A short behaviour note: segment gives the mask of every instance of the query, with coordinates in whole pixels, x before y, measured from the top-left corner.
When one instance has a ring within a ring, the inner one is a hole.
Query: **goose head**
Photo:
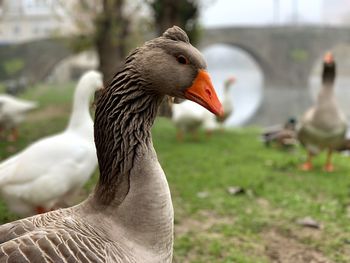
[[[324,83],[332,84],[334,82],[336,75],[336,66],[333,54],[330,52],[326,52],[324,56],[323,62],[323,66],[322,81]]]
[[[92,69],[84,74],[79,82],[80,86],[84,89],[86,93],[91,93],[95,91],[98,91],[103,89],[103,78],[101,73]]]
[[[136,54],[134,64],[137,64],[137,70],[146,82],[144,88],[152,92],[158,93],[162,95],[166,95],[180,99],[189,99],[199,104],[218,116],[223,114],[223,109],[215,91],[209,75],[206,70],[207,66],[202,54],[194,47],[190,43],[188,37],[184,31],[178,27],[174,26],[166,31],[162,36],[153,40],[147,42]]]
[[[225,80],[224,84],[225,90],[226,90],[236,82],[236,78],[233,76],[231,76]]]

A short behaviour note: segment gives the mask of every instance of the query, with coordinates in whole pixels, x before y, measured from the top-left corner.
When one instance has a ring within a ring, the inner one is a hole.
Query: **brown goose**
[[[161,37],[152,40],[132,52],[126,59],[122,70],[117,73],[98,101],[95,120],[95,141],[100,171],[100,179],[93,194],[84,202],[74,207],[54,211],[6,224],[0,227],[0,262],[137,262],[171,262],[173,241],[173,209],[168,184],[153,147],[150,130],[164,95],[185,98],[195,101],[216,114],[222,114],[222,107],[213,88],[208,74],[205,70],[206,64],[200,52],[191,45],[185,32],[177,27],[169,28]]]
[[[300,167],[304,170],[308,170],[312,169],[312,157],[322,150],[327,149],[327,158],[325,166],[326,171],[330,172],[334,169],[331,158],[333,150],[337,149],[344,142],[347,127],[346,118],[339,108],[335,99],[333,88],[336,72],[336,65],[332,53],[329,52],[325,54],[322,77],[322,88],[320,92],[315,106],[307,111],[302,118],[300,127],[298,131],[298,138],[302,144],[306,147],[308,154],[307,161]]]

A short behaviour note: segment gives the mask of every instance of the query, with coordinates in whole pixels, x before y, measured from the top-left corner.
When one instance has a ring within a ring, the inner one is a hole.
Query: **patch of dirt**
[[[191,231],[200,232],[205,232],[215,225],[220,224],[234,224],[234,220],[233,217],[223,216],[218,215],[210,211],[202,210],[204,211],[200,211],[198,216],[200,219],[191,218],[187,218],[183,219],[177,224],[175,224],[175,233],[180,236],[185,234]]]
[[[286,236],[282,234],[276,229],[273,229],[263,233],[262,237],[265,242],[266,253],[271,260],[271,263],[334,263],[327,258],[319,251],[300,242],[296,239],[291,236]],[[316,231],[320,232],[317,230],[312,230]]]

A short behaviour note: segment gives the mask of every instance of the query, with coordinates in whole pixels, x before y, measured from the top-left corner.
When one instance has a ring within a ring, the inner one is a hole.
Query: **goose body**
[[[44,138],[32,144],[19,153],[0,163],[0,193],[12,211],[20,215],[25,216],[31,215],[39,212],[48,211],[58,204],[68,202],[70,198],[79,190],[92,174],[97,165],[96,151],[93,140],[93,122],[90,116],[89,109],[89,100],[94,91],[102,86],[102,78],[101,74],[94,71],[90,71],[83,76],[79,82],[76,89],[72,114],[70,120],[68,127],[62,133]]]
[[[202,55],[190,44],[186,33],[176,26],[169,29],[160,37],[145,43],[145,45],[135,50],[126,58],[124,66],[114,77],[109,86],[104,89],[97,103],[94,134],[100,173],[100,178],[93,194],[84,202],[74,207],[58,210],[6,224],[0,227],[0,262],[7,261],[20,262],[24,258],[29,262],[117,262],[168,263],[172,261],[173,232],[173,209],[168,184],[154,149],[150,132],[159,107],[165,95],[194,100],[216,114],[222,114],[222,108],[210,81]]]
[[[37,108],[37,103],[35,102],[25,100],[14,97],[3,93],[0,97],[0,129],[8,130],[13,129],[13,137],[17,137],[17,133],[16,129],[19,124],[24,121],[27,113],[33,109]]]
[[[327,53],[325,57],[324,66],[322,77],[322,86],[315,105],[307,111],[305,113],[301,120],[298,130],[298,140],[304,145],[308,152],[308,161],[301,167],[305,170],[308,170],[312,168],[311,160],[313,155],[315,155],[321,151],[326,149],[328,151],[328,155],[325,167],[325,170],[330,171],[334,170],[331,161],[331,155],[334,150],[341,146],[344,141],[347,127],[347,124],[345,115],[340,109],[335,98],[333,88],[335,76],[335,63],[331,54]]]

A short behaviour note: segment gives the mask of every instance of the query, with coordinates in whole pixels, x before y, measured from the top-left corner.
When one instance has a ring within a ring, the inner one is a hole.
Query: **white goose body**
[[[6,94],[2,94],[1,96],[0,94],[0,127],[8,129],[16,126],[22,122],[25,118],[27,116],[25,116],[27,112],[37,108],[37,103],[35,102],[25,100],[17,98],[14,97]]]
[[[222,109],[205,69],[205,62],[198,50],[191,46],[186,33],[176,26],[169,29],[160,37],[150,41],[130,54],[126,59],[124,66],[115,76],[108,87],[103,90],[97,104],[94,128],[94,134],[100,173],[100,179],[93,194],[84,202],[72,208],[63,209],[9,223],[0,227],[0,262],[69,262],[168,263],[172,262],[173,232],[173,208],[168,184],[152,144],[151,129],[159,107],[165,95],[185,99],[200,99],[200,104],[217,114],[222,114]]]
[[[69,124],[65,131],[56,135],[44,138],[32,144],[16,155],[4,161],[0,165],[0,193],[12,211],[23,216],[35,214],[38,208],[48,211],[58,204],[67,203],[72,196],[76,193],[91,176],[97,165],[97,159],[93,136],[93,122],[90,116],[89,109],[89,100],[93,92],[102,86],[102,78],[100,73],[91,71],[85,74],[79,82],[75,93],[73,109]]]
[[[180,131],[188,133],[189,132],[194,132],[201,128],[206,129],[204,130],[210,131],[216,129],[218,126],[216,122],[215,116],[202,107],[195,103],[188,100],[186,100],[181,103],[175,104],[172,105],[172,120],[175,125]]]

